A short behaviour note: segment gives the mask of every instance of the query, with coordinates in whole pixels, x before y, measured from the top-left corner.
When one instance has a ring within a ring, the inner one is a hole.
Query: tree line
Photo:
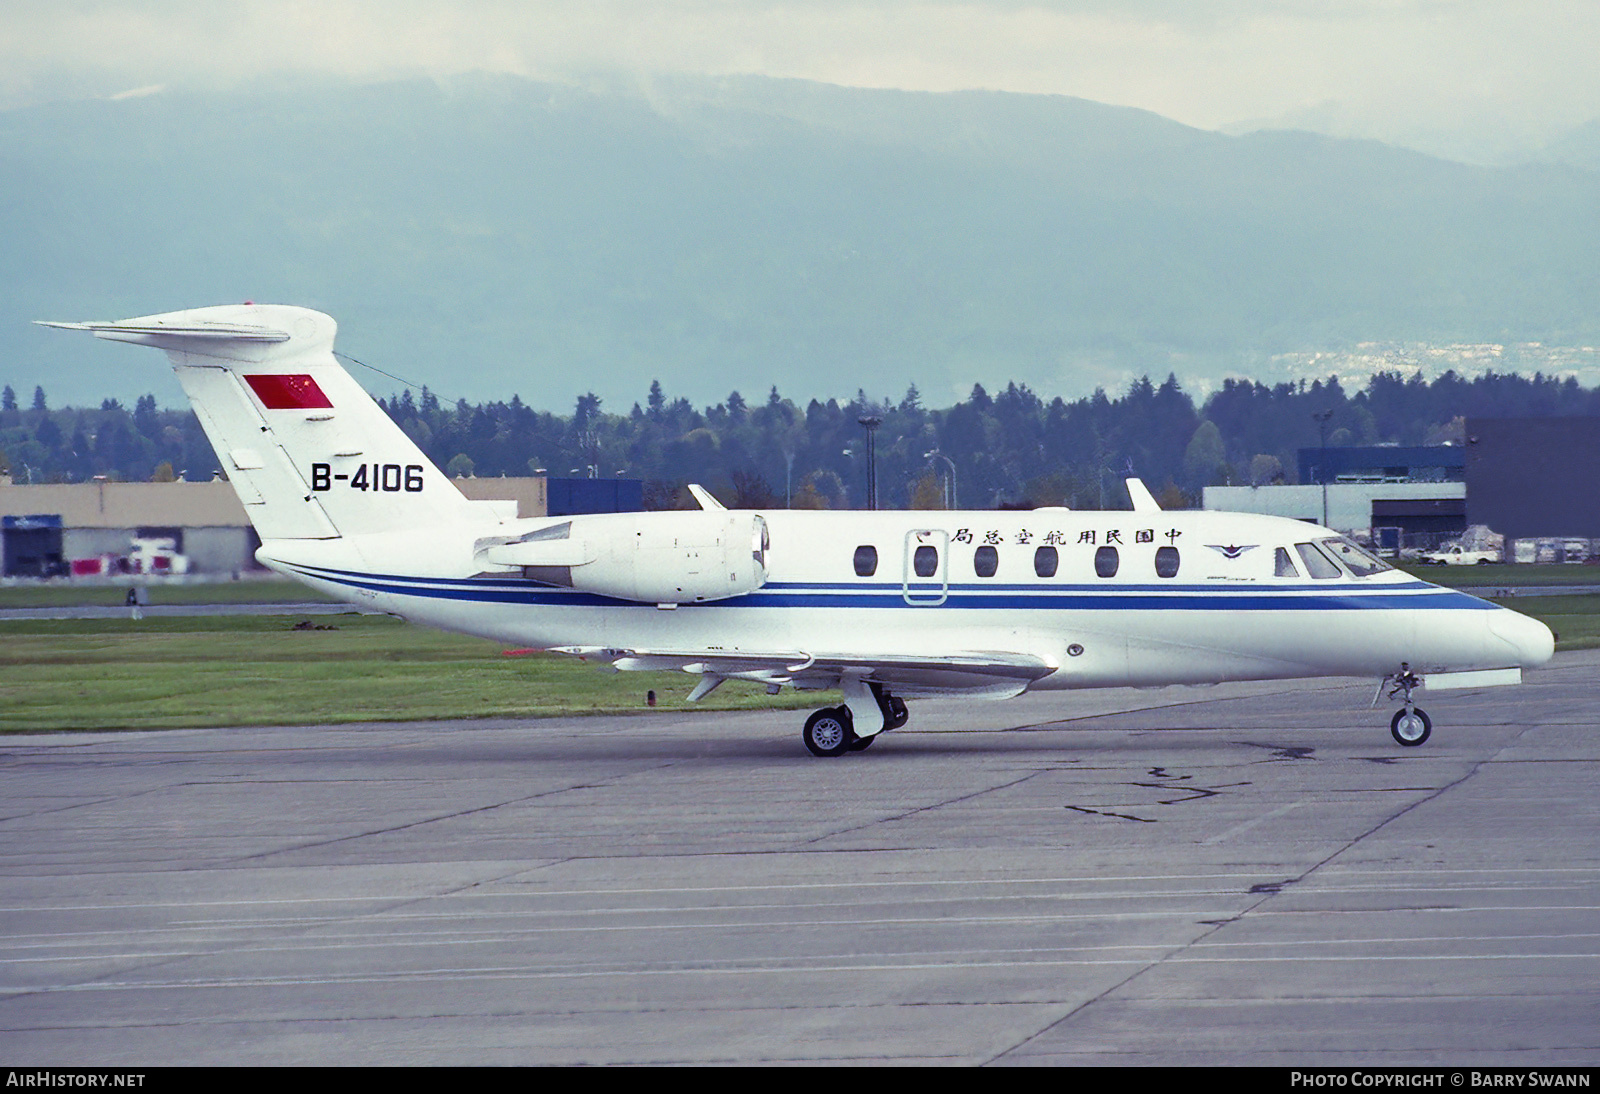
[[[1044,397],[1015,382],[992,394],[976,384],[967,398],[945,409],[927,408],[914,385],[899,400],[867,396],[796,404],[773,387],[764,401],[752,403],[735,391],[719,404],[698,408],[653,383],[645,400],[620,413],[609,412],[592,392],[578,396],[570,416],[537,410],[519,400],[447,404],[426,388],[379,398],[379,406],[449,475],[641,478],[650,509],[688,505],[684,485],[699,481],[733,507],[861,508],[866,499],[867,418],[877,419],[874,438],[881,508],[938,508],[952,500],[966,508],[1034,507],[1117,508],[1127,505],[1120,479],[1140,475],[1168,508],[1197,505],[1205,485],[1296,482],[1298,449],[1317,446],[1460,443],[1466,417],[1600,416],[1600,387],[1586,388],[1570,377],[1487,373],[1470,379],[1449,371],[1435,379],[1378,372],[1360,391],[1348,392],[1337,378],[1273,384],[1231,378],[1197,404],[1171,374],[1160,385],[1142,377],[1117,396],[1101,390],[1075,401]],[[209,479],[222,468],[191,411],[158,410],[153,395],[140,396],[132,410],[109,398],[97,409],[50,409],[42,387],[25,408],[8,385],[0,394],[0,470],[19,482]]]

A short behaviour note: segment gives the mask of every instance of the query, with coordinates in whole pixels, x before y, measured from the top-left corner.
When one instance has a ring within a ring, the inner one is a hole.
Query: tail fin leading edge
[[[441,526],[441,522],[482,521],[483,517],[332,356],[336,322],[322,313],[296,307],[252,304],[204,308],[104,323],[47,323],[43,325],[90,331],[100,338],[164,349],[253,525],[262,539],[317,539]]]

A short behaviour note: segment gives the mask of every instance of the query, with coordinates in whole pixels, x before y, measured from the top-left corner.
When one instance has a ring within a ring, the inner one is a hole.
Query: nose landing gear
[[[1431,736],[1431,721],[1427,714],[1419,708],[1408,707],[1396,711],[1391,721],[1391,733],[1397,743],[1403,746],[1420,746]]]
[[[1403,707],[1395,713],[1391,721],[1391,734],[1397,743],[1406,747],[1420,746],[1430,738],[1432,727],[1431,720],[1425,712],[1413,704],[1412,691],[1422,683],[1421,678],[1409,670],[1409,663],[1402,663],[1400,671],[1381,680],[1374,698],[1374,706],[1386,685],[1392,684],[1387,698],[1401,697]]]

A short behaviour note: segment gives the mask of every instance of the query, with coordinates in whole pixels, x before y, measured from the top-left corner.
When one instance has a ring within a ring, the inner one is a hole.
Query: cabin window
[[[1058,550],[1052,546],[1044,546],[1036,549],[1034,560],[1034,567],[1037,576],[1041,578],[1050,578],[1056,575],[1059,563]]]
[[[993,577],[997,571],[998,557],[996,548],[992,546],[979,546],[976,551],[974,557],[974,568],[976,575],[981,578]]]
[[[1371,554],[1352,541],[1344,537],[1339,537],[1319,541],[1321,547],[1335,557],[1354,577],[1364,577],[1392,569],[1388,563]]]
[[[878,564],[878,557],[875,547],[868,545],[862,545],[855,549],[853,561],[856,575],[860,577],[870,577],[874,575]]]
[[[1275,577],[1281,577],[1298,578],[1300,575],[1286,548],[1278,547],[1275,551]]]
[[[1103,546],[1098,548],[1095,554],[1095,572],[1099,578],[1110,578],[1115,576],[1119,567],[1119,556],[1117,548],[1113,546]]]
[[[1173,578],[1179,573],[1180,559],[1178,548],[1171,546],[1158,547],[1155,557],[1155,568],[1157,576],[1161,578]]]
[[[1314,544],[1309,542],[1295,544],[1296,550],[1299,554],[1310,576],[1319,580],[1337,578],[1341,576],[1341,572],[1337,565]]]
[[[935,576],[938,568],[938,553],[936,547],[924,545],[916,548],[913,557],[913,569],[916,576],[924,578]]]

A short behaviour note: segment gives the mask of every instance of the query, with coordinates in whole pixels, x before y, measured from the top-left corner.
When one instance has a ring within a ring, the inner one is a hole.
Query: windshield
[[[1326,553],[1310,542],[1295,543],[1295,548],[1306,567],[1308,573],[1313,579],[1322,580],[1341,578],[1342,573],[1340,569]]]
[[[1364,577],[1393,569],[1390,565],[1345,537],[1338,537],[1320,541],[1321,546],[1331,554],[1355,577]]]

